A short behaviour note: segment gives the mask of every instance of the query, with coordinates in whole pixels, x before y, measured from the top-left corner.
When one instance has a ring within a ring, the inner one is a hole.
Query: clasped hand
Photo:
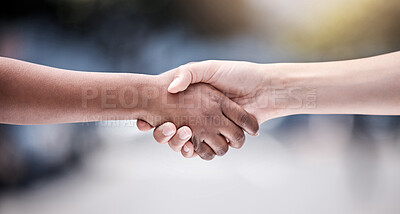
[[[210,61],[191,63],[172,70],[160,75],[160,80],[167,81],[169,98],[171,103],[180,103],[180,107],[162,111],[167,115],[174,115],[174,117],[164,117],[156,122],[145,118],[137,121],[138,128],[143,131],[147,131],[155,127],[154,134],[156,141],[163,144],[167,143],[175,152],[181,152],[184,157],[194,157],[198,154],[202,159],[211,160],[215,155],[222,156],[227,152],[229,147],[242,148],[245,138],[244,131],[251,135],[258,135],[258,123],[267,119],[263,117],[262,110],[265,104],[262,100],[257,100],[256,94],[262,92],[263,79],[257,76],[258,71],[257,64],[245,62]],[[190,97],[189,103],[179,102],[179,96]],[[251,70],[251,76],[242,74]]]

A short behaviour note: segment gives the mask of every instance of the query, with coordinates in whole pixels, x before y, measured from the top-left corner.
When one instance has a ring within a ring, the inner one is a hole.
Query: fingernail
[[[168,90],[169,90],[174,87],[176,87],[179,82],[181,78],[180,76],[176,76],[170,85],[169,84]]]
[[[188,153],[189,151],[189,149],[185,144],[183,148],[184,152]]]
[[[183,130],[179,133],[179,137],[181,140],[185,140],[190,137],[189,133],[185,130]]]
[[[163,128],[162,132],[164,136],[168,136],[172,135],[174,131],[173,130],[170,126],[167,126]]]

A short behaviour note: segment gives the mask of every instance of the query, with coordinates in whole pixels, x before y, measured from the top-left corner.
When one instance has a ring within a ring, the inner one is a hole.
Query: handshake
[[[198,156],[205,160],[210,160],[216,156],[222,156],[226,154],[229,147],[240,148],[244,145],[245,137],[244,131],[251,135],[258,135],[259,126],[258,122],[263,120],[258,111],[256,95],[263,90],[263,78],[257,75],[257,65],[246,62],[205,61],[184,65],[155,77],[154,85],[141,90],[147,100],[140,104],[147,107],[145,116],[138,119],[137,125],[140,130],[146,131],[156,127],[153,134],[156,141],[163,144],[167,143],[174,151],[181,152],[184,157],[193,157]]]
[[[243,146],[245,139],[244,131],[253,136],[258,135],[259,123],[279,115],[279,109],[284,109],[291,102],[290,97],[281,97],[280,107],[275,103],[270,103],[272,85],[271,84],[271,73],[263,71],[262,65],[246,62],[218,61],[204,61],[184,65],[160,75],[152,82],[158,86],[143,89],[142,92],[146,98],[144,105],[148,107],[146,116],[140,117],[137,121],[138,128],[143,131],[147,131],[156,126],[153,135],[157,142],[169,145],[175,152],[181,152],[184,157],[190,158],[198,155],[205,160],[210,160],[217,156],[224,156],[230,147],[238,149]]]
[[[154,136],[159,143],[168,143],[174,151],[181,152],[184,157],[193,157],[197,155],[206,160],[226,154],[229,147],[241,148],[245,140],[244,132],[253,135],[258,135],[259,124],[271,118],[287,115],[290,107],[301,99],[296,94],[301,95],[301,90],[287,92],[280,86],[289,87],[287,80],[283,81],[277,69],[280,65],[266,65],[247,62],[221,61],[207,61],[190,63],[156,76],[126,73],[79,72],[49,67],[7,58],[0,57],[0,101],[0,123],[18,124],[23,125],[86,122],[109,120],[137,120],[138,128],[143,131],[149,130],[155,127]],[[283,92],[278,97],[274,94],[278,89]]]
[[[69,123],[108,120],[131,120],[136,119],[139,130],[146,131],[155,127],[154,138],[160,143],[168,143],[174,151],[181,152],[184,157],[193,157],[197,155],[206,160],[226,154],[229,147],[240,148],[244,145],[245,132],[251,135],[257,135],[261,123],[274,118],[298,114],[358,114],[381,115],[400,115],[398,106],[400,86],[399,81],[400,51],[395,53],[362,59],[320,63],[297,63],[263,64],[229,61],[206,61],[187,64],[157,76],[91,72],[79,72],[49,67],[7,58],[0,57],[0,123],[27,125],[34,124]]]
[[[230,147],[238,149],[243,146],[245,139],[244,131],[253,136],[258,136],[259,125],[269,119],[292,114],[314,101],[303,103],[304,98],[310,91],[305,90],[301,87],[292,87],[284,76],[279,64],[272,64],[266,65],[247,62],[210,60],[201,62],[190,63],[156,76],[129,74],[123,78],[127,80],[124,87],[115,88],[109,91],[102,91],[101,111],[108,115],[115,115],[109,110],[120,109],[125,109],[124,118],[117,119],[137,119],[137,125],[140,131],[147,131],[155,127],[154,134],[156,141],[162,144],[168,144],[174,151],[181,152],[184,157],[189,158],[197,156],[205,160],[211,160],[216,156],[224,156]],[[85,108],[98,106],[97,97],[100,93],[87,89],[83,94]],[[134,87],[127,88],[126,84],[130,84]],[[91,121],[98,121],[98,119],[92,119]]]

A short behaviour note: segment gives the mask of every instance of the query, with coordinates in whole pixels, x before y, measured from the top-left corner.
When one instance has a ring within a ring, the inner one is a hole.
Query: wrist
[[[169,108],[176,107],[171,104],[171,106],[168,102],[168,98],[170,95],[167,89],[169,84],[173,79],[173,75],[166,73],[154,76],[147,76],[147,82],[141,86],[139,90],[140,98],[139,106],[141,114],[138,118],[143,120],[147,122],[153,126],[157,126],[164,122],[169,121],[168,117],[171,116],[167,112]]]
[[[261,65],[264,78],[263,79],[263,87],[267,93],[267,94],[262,95],[268,99],[268,108],[264,109],[264,115],[268,115],[263,121],[274,118],[291,115],[300,114],[304,114],[317,107],[317,90],[316,85],[312,83],[314,76],[312,69],[306,66],[306,64],[296,63],[278,63],[276,64],[267,64]]]
[[[100,85],[98,92],[101,109],[103,120],[129,120],[142,119],[146,118],[149,113],[148,104],[150,90],[152,88],[155,76],[127,73],[117,74],[109,74],[109,76],[104,78]]]

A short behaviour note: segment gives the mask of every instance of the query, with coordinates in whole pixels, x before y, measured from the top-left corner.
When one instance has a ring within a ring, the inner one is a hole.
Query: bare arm
[[[281,87],[296,89],[296,88],[303,89],[303,93],[298,94],[303,102],[302,108],[293,108],[285,110],[285,114],[357,114],[380,115],[400,115],[400,52],[362,59],[335,62],[313,63],[285,64],[275,65],[278,69],[270,79],[277,84],[285,84]],[[311,100],[313,92],[315,95],[315,105],[308,105]],[[269,68],[266,64],[264,72],[268,73]]]
[[[172,71],[178,78],[170,85],[168,90],[173,93],[185,90],[188,85],[198,82],[206,82],[229,94],[230,98],[240,104],[248,111],[255,114],[260,123],[272,118],[296,114],[363,114],[386,115],[400,115],[400,51],[375,57],[345,61],[314,63],[290,63],[268,64],[258,64],[246,62],[222,61],[207,61],[185,65]]]
[[[177,126],[190,126],[193,132],[192,139],[196,151],[202,159],[211,160],[216,155],[223,156],[228,150],[228,146],[239,148],[244,144],[244,134],[242,128],[253,134],[258,131],[258,124],[256,118],[248,113],[242,108],[213,87],[205,84],[197,84],[190,87],[183,93],[171,94],[167,92],[167,87],[174,77],[171,72],[156,76],[128,74],[85,72],[73,71],[49,67],[7,58],[0,58],[0,123],[23,124],[39,124],[85,122],[90,121],[141,119],[146,121],[154,127],[171,120]],[[187,135],[187,140],[192,136]]]
[[[205,82],[210,84],[229,95],[232,99],[243,107],[249,112],[255,115],[260,124],[270,119],[295,114],[359,114],[382,115],[400,115],[400,51],[375,57],[345,61],[314,63],[297,63],[259,64],[247,62],[223,61],[205,61],[184,65],[171,71],[175,77],[168,89],[171,93],[183,91],[191,84],[198,82]],[[193,157],[193,151],[191,143],[179,138],[179,130],[168,135],[163,135],[163,130],[168,124],[169,129],[177,130],[171,123],[155,128],[154,135],[157,140],[177,144],[185,157]],[[138,126],[141,130],[148,131],[151,127],[143,121],[138,121]],[[185,152],[182,148],[186,148]]]
[[[0,57],[0,123],[25,124],[37,124],[60,123],[82,122],[106,120],[129,119],[135,119],[143,117],[145,113],[140,102],[142,101],[140,93],[135,93],[150,83],[151,77],[147,75],[107,73],[85,72],[73,71],[49,67],[12,59]],[[134,105],[130,105],[134,102],[138,102]]]

